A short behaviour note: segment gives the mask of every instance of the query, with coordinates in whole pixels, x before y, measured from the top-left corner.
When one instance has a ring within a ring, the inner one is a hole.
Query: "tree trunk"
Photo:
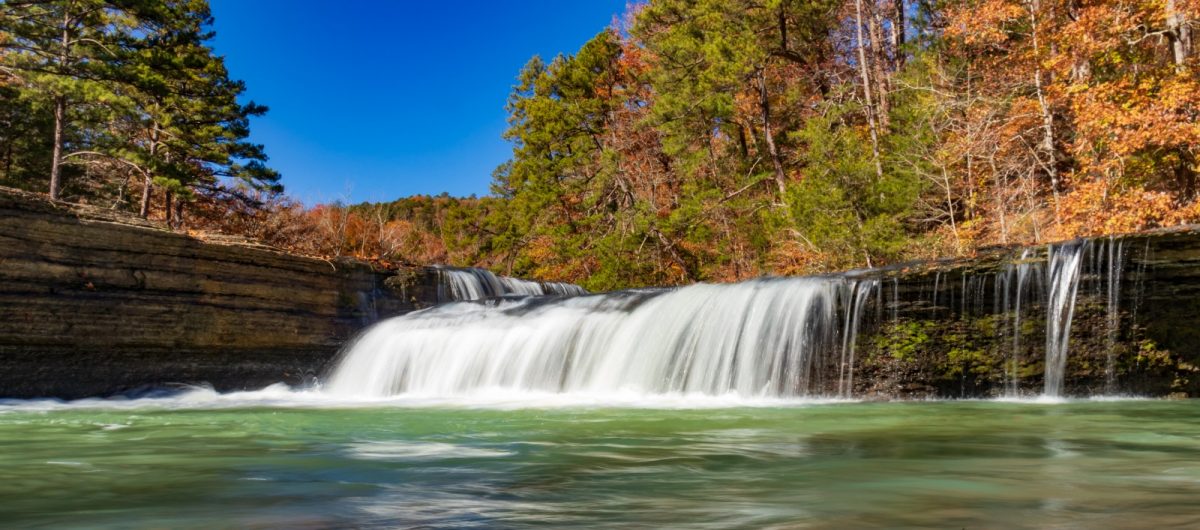
[[[1032,0],[1029,4],[1029,14],[1031,25],[1034,68],[1034,81],[1042,122],[1042,138],[1039,144],[1039,150],[1045,159],[1040,161],[1049,178],[1052,191],[1056,199],[1056,211],[1057,209],[1057,197],[1061,187],[1058,174],[1053,115],[1043,87],[1043,74],[1040,57],[1038,12],[1040,5],[1039,0]]]
[[[173,228],[173,221],[172,217],[173,207],[173,196],[170,190],[164,190],[164,211],[165,221],[168,226],[169,227]]]
[[[779,200],[782,201],[786,190],[786,174],[783,167],[782,161],[773,138],[773,134],[770,122],[770,110],[769,99],[764,70],[759,70],[758,75],[760,94],[760,104],[762,115],[765,141],[774,166],[775,178],[779,194]]]
[[[873,58],[872,63],[878,106],[878,117],[880,128],[884,133],[890,129],[889,73],[885,70],[885,66],[888,62],[883,44],[882,31],[882,24],[878,6],[872,6],[868,24]]]
[[[1183,72],[1186,60],[1191,50],[1191,33],[1186,14],[1178,11],[1176,7],[1176,0],[1166,0],[1166,11],[1167,36],[1171,46],[1173,59],[1177,72]]]
[[[157,150],[159,135],[158,123],[154,123],[152,131],[149,149],[150,161],[149,165],[151,169],[148,169],[144,176],[144,187],[141,199],[140,210],[140,217],[147,218],[149,213],[151,194],[154,162]]]
[[[152,176],[148,172],[144,177],[144,186],[140,203],[139,215],[143,218],[147,218],[149,213],[151,195],[152,181]]]
[[[52,161],[49,188],[49,195],[52,200],[57,200],[60,194],[61,182],[61,170],[63,155],[64,134],[66,115],[66,95],[60,94],[55,97],[54,118],[54,131]],[[59,73],[62,74],[69,59],[70,35],[70,11],[68,7],[64,11],[63,24],[61,28],[59,64]]]
[[[64,141],[64,134],[66,103],[66,97],[61,95],[55,97],[54,118],[55,122],[54,127],[52,161],[49,188],[49,195],[52,200],[59,200],[61,182],[61,169],[63,157],[62,153]]]
[[[891,23],[892,29],[891,36],[892,40],[893,58],[893,67],[895,71],[899,71],[904,65],[906,57],[903,50],[906,39],[906,17],[904,0],[893,0],[893,17]]]
[[[860,76],[864,92],[865,105],[867,114],[872,145],[873,157],[877,177],[882,178],[883,174],[880,159],[878,133],[875,115],[875,109],[872,102],[871,83],[868,72],[867,57],[863,41],[862,6],[862,0],[855,0],[855,20],[857,40],[856,44],[859,63]]]

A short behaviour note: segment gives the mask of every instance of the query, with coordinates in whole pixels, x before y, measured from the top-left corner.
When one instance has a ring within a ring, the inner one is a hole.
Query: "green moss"
[[[979,339],[994,336],[995,332],[995,323],[986,318],[979,318],[964,322],[953,329],[944,333],[940,337],[946,352],[945,360],[940,363],[942,375],[950,377],[958,377],[966,374],[985,375],[993,371],[998,363],[996,357],[986,352],[987,341]],[[985,334],[975,330],[991,331]],[[965,333],[964,328],[973,331]]]
[[[1025,317],[1020,324],[1020,334],[1023,336],[1033,335],[1038,333],[1044,329],[1045,323],[1044,319]]]
[[[1170,367],[1174,364],[1169,351],[1163,350],[1159,348],[1156,342],[1150,339],[1143,339],[1138,344],[1138,350],[1135,359],[1138,364],[1150,368],[1163,368]]]
[[[1037,376],[1044,375],[1045,370],[1044,365],[1044,359],[1038,357],[1038,359],[1022,363],[1018,371],[1018,376],[1023,379],[1031,378]]]
[[[935,323],[927,321],[897,321],[886,324],[879,334],[875,338],[876,351],[887,355],[896,360],[907,362],[915,360],[918,354],[930,346],[930,331]]]
[[[975,318],[970,321],[971,329],[981,337],[992,337],[997,335],[998,331],[998,320],[1004,315],[988,315],[983,317]]]
[[[960,376],[965,374],[986,375],[993,371],[992,357],[982,350],[963,346],[959,346],[950,349],[947,353],[946,361],[943,366],[943,374],[950,376]]]

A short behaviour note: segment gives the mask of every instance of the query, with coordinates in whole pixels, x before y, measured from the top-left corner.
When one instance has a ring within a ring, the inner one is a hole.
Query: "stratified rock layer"
[[[108,211],[53,203],[31,194],[0,188],[0,397],[41,397],[72,398],[111,394],[174,383],[207,383],[220,390],[259,388],[275,382],[301,383],[319,374],[351,335],[379,319],[436,303],[436,271],[425,269],[382,270],[364,262],[301,257],[250,244],[213,244]]]

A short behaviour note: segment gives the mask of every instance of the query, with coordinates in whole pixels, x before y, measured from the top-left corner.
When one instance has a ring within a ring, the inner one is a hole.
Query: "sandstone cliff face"
[[[274,382],[300,383],[318,376],[354,332],[382,318],[431,305],[437,300],[437,272],[429,269],[381,270],[353,260],[324,261],[248,245],[207,243],[139,220],[95,209],[57,204],[31,194],[0,188],[0,398],[43,397],[73,398],[110,394],[173,383],[209,383],[219,390],[258,388]]]

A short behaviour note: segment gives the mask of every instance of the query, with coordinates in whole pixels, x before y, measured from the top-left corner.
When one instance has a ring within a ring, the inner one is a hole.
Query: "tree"
[[[60,194],[64,167],[69,163],[88,165],[88,175],[100,175],[101,186],[89,192],[93,195],[117,194],[113,206],[121,207],[132,174],[140,178],[142,190],[139,213],[149,215],[152,187],[164,188],[164,218],[176,224],[184,201],[193,200],[195,192],[214,202],[234,199],[250,203],[257,201],[256,191],[281,192],[278,174],[266,166],[263,147],[248,142],[249,118],[266,113],[266,107],[238,102],[246,87],[239,81],[231,80],[221,58],[210,49],[212,16],[205,0],[26,0],[4,3],[0,23],[4,30],[2,71],[9,82],[11,110],[38,117],[48,108],[53,123],[49,194],[56,199]],[[114,192],[107,183],[116,183]]]
[[[59,199],[62,185],[62,168],[69,155],[66,151],[69,133],[69,123],[78,107],[89,104],[117,105],[119,97],[112,80],[136,39],[136,13],[141,3],[99,0],[16,0],[0,5],[0,33],[8,36],[2,43],[5,49],[3,72],[16,79],[29,96],[51,106],[54,122],[50,168],[49,194],[52,199]]]

